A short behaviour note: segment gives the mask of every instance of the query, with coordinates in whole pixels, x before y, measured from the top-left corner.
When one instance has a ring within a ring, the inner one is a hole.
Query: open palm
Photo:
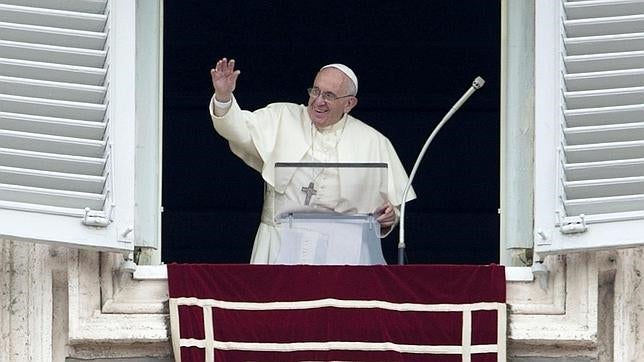
[[[215,90],[216,100],[224,102],[229,101],[236,86],[237,77],[239,76],[240,72],[239,70],[235,70],[235,60],[231,59],[229,62],[225,57],[217,62],[215,67],[211,71],[212,84]]]

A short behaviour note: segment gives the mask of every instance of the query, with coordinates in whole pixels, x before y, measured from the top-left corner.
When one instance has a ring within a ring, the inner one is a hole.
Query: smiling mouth
[[[313,110],[317,113],[324,113],[328,112],[328,110],[318,109]]]
[[[327,117],[328,113],[330,110],[323,107],[309,106],[309,113],[312,118],[317,122],[315,123],[322,121]]]

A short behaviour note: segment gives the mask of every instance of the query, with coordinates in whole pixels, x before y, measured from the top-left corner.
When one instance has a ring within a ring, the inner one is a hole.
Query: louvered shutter
[[[535,246],[537,252],[546,253],[633,246],[644,244],[644,1],[602,0],[598,1],[566,1],[549,4],[537,3],[537,61],[536,124],[537,134],[536,165],[536,191],[542,200],[536,200],[537,209]],[[553,175],[554,182],[542,179]]]
[[[133,2],[98,0],[0,0],[0,237],[16,240],[30,240],[98,248],[102,250],[132,250],[132,242],[134,123],[133,67],[134,46],[127,38],[132,36],[134,28],[133,15],[119,16],[135,12]]]

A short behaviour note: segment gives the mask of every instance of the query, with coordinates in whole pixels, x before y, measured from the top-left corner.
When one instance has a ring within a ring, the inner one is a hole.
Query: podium
[[[372,214],[362,215],[353,214],[348,215],[333,213],[289,213],[281,216],[277,226],[281,239],[281,245],[276,264],[342,265],[371,265],[386,264],[382,251],[380,240],[380,225]]]
[[[345,265],[369,265],[386,264],[382,251],[380,239],[380,225],[377,221],[377,210],[387,202],[387,163],[331,163],[299,162],[297,163],[276,163],[274,219],[281,240],[276,264]]]

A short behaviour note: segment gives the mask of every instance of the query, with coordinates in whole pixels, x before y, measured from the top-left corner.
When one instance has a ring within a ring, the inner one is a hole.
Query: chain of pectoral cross
[[[310,181],[308,186],[303,186],[300,190],[306,194],[304,204],[308,206],[311,202],[312,196],[316,195],[318,190],[315,189],[315,183],[318,178],[323,173],[325,169],[323,167],[317,175],[312,175],[311,181]],[[311,153],[311,158],[315,161],[315,154],[314,149],[316,129],[314,125],[311,122],[311,147],[310,145]],[[347,122],[345,119],[345,122],[342,127],[342,128],[333,148],[334,152],[337,152],[337,147],[343,134]]]
[[[300,190],[306,194],[305,199],[304,205],[310,205],[311,200],[313,195],[317,195],[317,191],[315,188],[315,183],[320,176],[324,173],[325,169],[323,166],[320,171],[315,175],[315,171],[312,167],[312,176],[308,186],[303,186]],[[312,159],[313,157],[313,146],[311,146],[312,152]]]

